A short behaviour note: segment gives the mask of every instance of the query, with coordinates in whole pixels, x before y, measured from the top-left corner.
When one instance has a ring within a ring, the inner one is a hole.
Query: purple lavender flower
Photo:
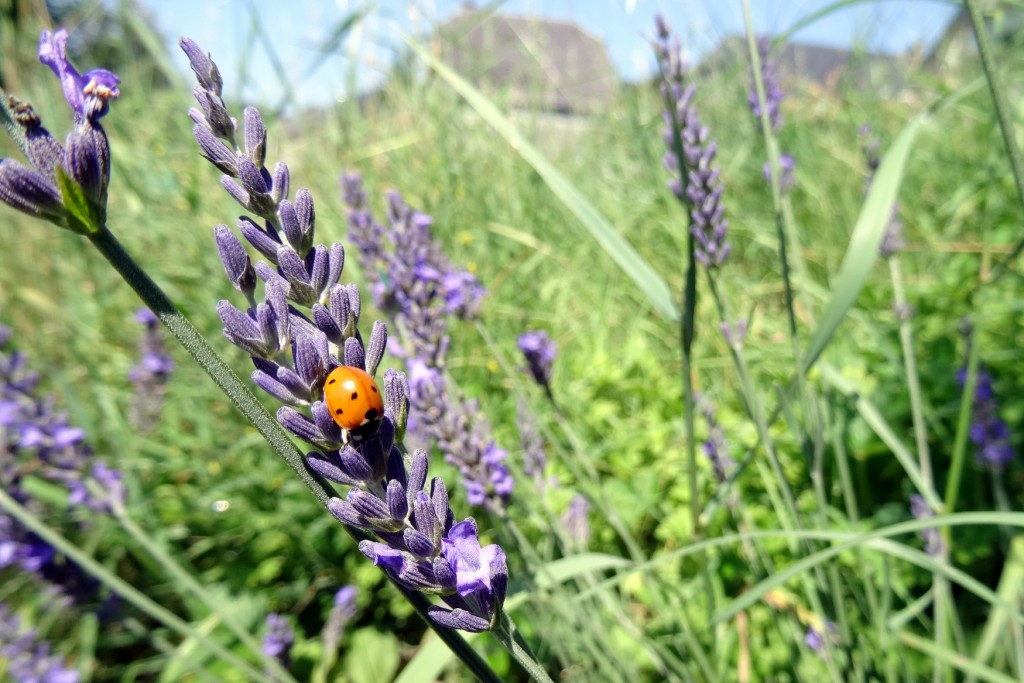
[[[481,548],[475,521],[470,518],[453,526],[442,542],[443,546],[442,553],[443,562],[439,563],[439,575],[449,571],[446,580],[454,580],[456,592],[442,598],[452,608],[431,607],[430,616],[439,623],[469,631],[481,632],[494,627],[506,594],[508,577],[505,553],[495,543]]]
[[[469,272],[453,270],[430,231],[434,219],[406,205],[396,191],[387,195],[388,227],[381,225],[367,208],[367,198],[359,174],[349,173],[342,177],[343,197],[348,205],[349,234],[360,250],[360,260],[378,307],[392,316],[401,339],[392,338],[392,354],[405,358],[409,375],[411,407],[410,430],[423,446],[435,442],[447,461],[459,469],[471,505],[502,510],[515,484],[504,461],[507,454],[490,436],[491,428],[475,402],[456,395],[444,373],[449,345],[446,314],[469,318],[476,314],[484,290]]]
[[[1015,453],[1010,442],[1011,435],[1008,425],[999,416],[999,408],[992,385],[992,377],[986,368],[979,367],[977,374],[974,399],[972,409],[972,421],[968,435],[975,447],[975,459],[978,464],[996,471],[1001,471],[1013,460]],[[961,387],[966,383],[966,368],[961,368],[957,373],[957,380]]]
[[[795,159],[789,153],[784,153],[780,155],[780,164],[781,174],[779,182],[781,191],[786,191],[795,187],[795,180],[794,173],[796,165]],[[766,182],[771,182],[771,167],[770,162],[765,162],[763,169],[763,176]]]
[[[360,541],[360,550],[403,588],[439,595],[456,609],[429,612],[432,619],[445,626],[485,630],[496,625],[507,582],[503,553],[493,545],[478,552],[490,566],[489,581],[468,589],[459,578],[466,571],[446,554],[453,543],[468,558],[466,524],[477,530],[471,519],[455,524],[446,489],[439,477],[427,481],[427,453],[419,449],[408,459],[403,441],[408,426],[410,386],[405,375],[389,368],[383,375],[384,415],[377,432],[355,439],[341,429],[323,403],[323,385],[329,373],[339,365],[361,368],[374,377],[389,342],[385,323],[376,320],[366,341],[358,329],[362,303],[357,287],[339,283],[344,264],[344,246],[314,244],[315,212],[311,194],[302,188],[289,200],[290,175],[286,164],[278,162],[271,173],[265,166],[266,132],[257,109],[247,108],[244,117],[244,148],[234,151],[235,124],[220,97],[222,83],[215,62],[187,37],[180,42],[200,83],[194,92],[202,110],[191,109],[195,136],[203,155],[225,174],[221,184],[245,209],[262,220],[244,216],[236,224],[241,236],[267,260],[253,263],[243,243],[226,225],[213,231],[227,277],[249,304],[244,311],[223,300],[217,305],[227,339],[250,355],[256,368],[251,378],[259,387],[286,405],[276,414],[284,428],[315,448],[307,454],[307,466],[329,481],[350,487],[344,497],[330,497],[327,507],[341,523],[371,533],[377,540]],[[441,280],[444,272],[421,236],[430,219],[411,210],[394,194],[390,199],[390,223],[417,237],[399,246],[403,287],[373,289],[381,304],[401,311],[410,331],[407,348],[443,359],[448,343],[443,324],[430,316],[445,306]],[[437,369],[426,369],[422,378],[410,366],[410,374],[421,388],[440,379]],[[498,452],[480,452],[479,462],[497,471]],[[489,481],[495,492],[508,490],[504,478]],[[348,183],[346,197],[362,192],[358,183]],[[369,222],[363,226],[372,239],[375,228]],[[259,280],[263,283],[261,298],[256,295]]]
[[[285,669],[289,666],[291,649],[294,642],[294,631],[286,617],[272,612],[266,618],[267,633],[264,638],[262,646],[263,653],[277,660]]]
[[[524,356],[527,364],[527,369],[536,382],[546,390],[550,392],[550,385],[553,363],[557,353],[557,344],[549,338],[547,332],[543,330],[529,331],[519,336],[517,344]]]
[[[106,134],[99,121],[109,110],[109,101],[119,96],[118,76],[104,69],[91,70],[83,76],[66,60],[67,30],[61,29],[53,33],[44,30],[40,38],[39,57],[60,79],[67,102],[74,115],[74,126],[63,146],[42,125],[40,118],[30,105],[12,97],[7,101],[15,123],[24,137],[22,148],[31,166],[26,167],[11,159],[0,159],[0,200],[18,210],[81,234],[97,233],[104,226],[110,169],[110,152]]]
[[[66,666],[62,657],[50,654],[50,643],[39,640],[37,632],[33,630],[22,631],[19,617],[11,612],[7,606],[0,602],[0,655],[5,661],[5,671],[9,680],[27,683],[77,683],[79,679],[78,671]]]
[[[102,514],[123,501],[125,492],[118,473],[94,458],[82,430],[69,424],[65,415],[56,411],[53,397],[37,396],[38,374],[28,371],[24,355],[7,348],[11,337],[9,328],[0,326],[0,484],[17,501],[42,516],[52,516],[52,511],[25,488],[23,478],[27,471],[68,490],[68,505],[73,508],[80,505]],[[40,578],[77,602],[86,602],[95,597],[99,584],[75,564],[67,562],[50,546],[8,515],[0,512],[0,567],[15,566]],[[83,482],[91,473],[97,496]]]
[[[162,405],[167,383],[174,368],[174,363],[167,351],[159,319],[149,308],[143,308],[136,311],[135,320],[145,327],[139,346],[140,360],[129,372],[128,376],[135,386],[135,391],[131,411],[131,418],[136,427],[146,430],[157,416]]]
[[[690,208],[690,231],[696,242],[694,257],[707,268],[717,268],[725,262],[731,249],[726,240],[728,224],[721,201],[724,188],[718,169],[712,168],[718,145],[709,139],[708,129],[702,125],[693,102],[696,90],[692,84],[684,87],[685,75],[678,38],[672,36],[668,25],[661,16],[656,16],[656,36],[653,45],[662,76],[661,92],[665,103],[663,138],[668,149],[664,157],[664,165],[673,176],[668,185],[675,195]]]
[[[937,557],[942,554],[943,544],[939,530],[935,527],[930,527],[920,531],[925,544],[925,549],[926,553],[932,556]],[[910,495],[910,508],[912,516],[916,519],[930,519],[935,516],[933,511],[923,497],[917,494]]]
[[[748,323],[746,319],[739,319],[735,324],[723,321],[720,325],[720,329],[726,341],[730,346],[737,347],[742,347],[748,330]]]
[[[534,481],[539,490],[544,490],[549,482],[545,477],[547,460],[544,441],[537,429],[536,420],[524,402],[520,400],[517,406],[517,424],[520,430],[521,440],[523,451],[523,472]]]
[[[590,504],[586,497],[578,493],[570,502],[568,509],[562,516],[561,521],[571,541],[579,548],[585,548],[590,539],[591,531],[588,516]]]
[[[868,193],[881,162],[880,153],[880,141],[868,124],[862,124],[857,132],[861,140],[861,148],[865,163],[865,171],[864,194]],[[887,258],[904,248],[906,244],[903,232],[903,224],[899,217],[899,202],[894,202],[891,206],[884,233],[878,249],[880,255]]]
[[[720,483],[726,479],[730,470],[734,467],[735,463],[728,453],[728,444],[725,438],[724,431],[718,422],[713,404],[704,395],[697,395],[696,404],[707,422],[708,430],[708,437],[703,446],[703,450],[713,467],[716,479]]]
[[[766,37],[762,37],[757,40],[761,71],[761,78],[765,92],[765,102],[771,129],[776,132],[781,128],[782,120],[781,105],[784,94],[781,87],[777,66],[771,56],[772,42]],[[760,120],[762,113],[753,74],[751,70],[751,85],[748,94],[748,103],[754,116]]]
[[[325,650],[330,653],[336,652],[343,636],[345,627],[355,616],[357,612],[356,598],[358,592],[355,586],[347,585],[337,591],[334,597],[332,608],[322,632],[323,646]]]

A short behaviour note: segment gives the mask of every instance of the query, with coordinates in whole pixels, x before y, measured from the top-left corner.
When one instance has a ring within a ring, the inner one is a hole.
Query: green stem
[[[999,81],[991,44],[977,0],[964,0],[965,5],[977,44],[981,63],[992,96],[993,102],[1014,180],[1019,203],[1024,210],[1024,164],[1014,131],[1013,120],[1013,112],[1006,98],[1004,89]],[[1016,244],[1011,253],[999,262],[993,269],[990,281],[998,279],[1018,257],[1024,249],[1024,236]]]
[[[787,225],[782,208],[782,194],[780,182],[781,167],[778,146],[772,131],[763,79],[762,67],[750,8],[749,0],[743,0],[742,4],[749,55],[760,113],[760,122],[771,171],[769,181],[772,192],[776,233],[779,245],[779,256],[783,281],[791,342],[794,353],[794,362],[799,364],[800,356],[794,302],[794,298],[787,246],[787,227],[794,251],[799,247],[794,238],[792,226]],[[799,261],[800,274],[806,280],[802,259],[795,257],[794,262]]]
[[[895,307],[901,317],[899,329],[909,393],[912,418],[922,479],[929,487],[933,487],[933,479],[920,385],[913,345],[912,333],[909,316],[904,313],[910,310],[906,297],[899,259],[896,254],[888,259],[894,291]]]
[[[506,614],[502,611],[498,627],[493,632],[498,639],[505,647],[515,660],[523,667],[533,680],[539,683],[553,683],[553,681],[536,660],[525,641],[519,633],[514,624]]]
[[[302,454],[285,431],[226,363],[221,359],[193,325],[174,305],[160,288],[124,249],[114,235],[105,228],[89,236],[90,240],[188,352],[288,464],[325,508],[329,499],[336,496],[332,488],[322,479],[306,468]],[[455,631],[439,626],[428,617],[427,612],[430,602],[425,596],[402,586],[391,581],[428,625],[477,678],[484,681],[501,681],[492,669],[474,649]],[[341,525],[356,542],[369,538],[362,531],[346,525]]]
[[[4,490],[0,488],[0,505],[16,519],[44,541],[98,579],[138,609],[184,637],[204,645],[220,658],[238,668],[251,680],[267,680],[265,676],[222,646],[215,639],[204,636],[182,619],[149,598],[75,546],[58,533],[44,524],[34,515],[15,500]]]
[[[952,514],[955,510],[966,459],[968,435],[973,412],[980,356],[978,340],[970,339],[968,343],[968,355],[967,370],[954,440],[952,460],[950,465],[945,495],[943,514]],[[949,527],[944,529],[946,545],[950,545]]]

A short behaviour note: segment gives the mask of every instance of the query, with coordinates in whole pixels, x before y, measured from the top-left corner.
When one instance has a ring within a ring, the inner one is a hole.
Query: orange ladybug
[[[384,413],[383,398],[373,377],[360,368],[349,366],[340,366],[331,371],[326,380],[324,388],[324,401],[335,423],[345,431],[346,435],[356,440],[368,437],[376,433]]]

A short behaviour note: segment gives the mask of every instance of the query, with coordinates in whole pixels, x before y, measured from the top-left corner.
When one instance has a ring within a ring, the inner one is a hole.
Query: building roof
[[[444,62],[480,87],[507,91],[510,106],[564,112],[587,112],[605,107],[617,90],[617,78],[604,44],[574,23],[526,17],[520,17],[463,8],[435,32],[434,40]]]

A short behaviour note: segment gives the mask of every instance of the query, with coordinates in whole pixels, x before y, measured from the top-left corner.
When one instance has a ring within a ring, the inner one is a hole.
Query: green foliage
[[[968,463],[956,508],[988,514],[943,533],[950,555],[934,561],[919,551],[921,524],[867,537],[909,520],[907,496],[918,491],[941,505],[963,397],[954,372],[966,362],[960,319],[971,315],[979,355],[993,377],[1002,420],[1024,425],[1020,367],[1024,317],[1015,265],[993,283],[991,270],[1020,237],[1020,211],[986,90],[966,87],[924,121],[921,112],[947,93],[925,73],[910,73],[917,99],[886,102],[863,90],[790,93],[778,144],[797,159],[797,185],[788,198],[810,281],[796,282],[798,335],[790,340],[771,195],[761,176],[765,142],[745,105],[745,71],[707,76],[699,85],[698,107],[719,148],[733,252],[716,283],[734,318],[750,318],[750,329],[739,352],[722,338],[718,309],[700,273],[693,383],[714,405],[736,467],[724,484],[699,460],[699,520],[690,510],[677,310],[685,276],[687,215],[664,186],[661,103],[655,86],[627,87],[605,113],[586,121],[499,114],[487,99],[468,105],[441,80],[399,79],[377,97],[269,124],[274,154],[288,161],[294,185],[311,188],[323,241],[346,241],[344,209],[336,190],[339,171],[358,168],[372,193],[399,187],[406,202],[435,217],[435,232],[453,262],[471,268],[489,289],[480,324],[453,327],[450,372],[464,394],[479,400],[514,468],[518,486],[506,518],[469,509],[454,470],[435,457],[431,472],[445,476],[457,516],[476,514],[484,537],[505,547],[511,568],[510,612],[547,669],[577,680],[735,680],[746,665],[753,680],[925,679],[942,652],[940,669],[998,678],[1019,673],[1021,593],[1002,579],[1020,575],[1022,489],[1021,433],[1012,435],[1019,458],[1000,478]],[[135,399],[126,375],[136,356],[135,297],[82,238],[3,209],[0,260],[0,316],[72,423],[86,430],[94,450],[127,476],[129,518],[258,637],[266,612],[287,613],[298,630],[291,673],[303,681],[326,661],[321,634],[334,592],[344,583],[358,586],[360,611],[326,680],[383,681],[444,669],[447,656],[401,596],[391,589],[250,425],[177,347],[170,349],[177,365],[158,418],[139,429],[126,418]],[[214,305],[231,297],[210,231],[238,213],[191,141],[187,89],[165,89],[160,58],[141,64],[106,120],[114,160],[107,225],[240,374],[249,375],[252,365],[222,338]],[[97,681],[194,675],[244,681],[230,663],[136,608],[121,622],[55,620],[37,584],[7,568],[1,594]],[[258,660],[208,606],[112,519],[101,518],[73,543],[209,639],[258,668]],[[559,342],[551,406],[518,370],[517,335],[542,326]],[[522,471],[516,403],[522,396],[539,424],[557,486],[536,487]],[[896,154],[865,201],[857,127],[868,121]],[[900,281],[874,251],[890,198],[898,197],[909,246],[899,257]],[[589,545],[574,545],[560,520],[576,492],[591,501]],[[22,85],[49,122],[59,110],[48,72]],[[494,638],[486,634],[471,641],[504,678],[521,676]],[[806,647],[805,631],[836,626],[824,655]],[[904,335],[910,335],[922,397],[911,396]],[[932,473],[922,475],[914,420],[923,423]],[[915,313],[903,326],[891,309],[900,287]],[[47,523],[62,527],[60,492],[37,487],[57,511]],[[122,47],[153,44],[137,26]],[[362,284],[353,252],[343,278]],[[859,215],[872,239],[855,241]],[[1005,79],[1022,73],[1007,53]],[[709,438],[699,415],[695,441]],[[453,664],[445,680],[467,679]]]

